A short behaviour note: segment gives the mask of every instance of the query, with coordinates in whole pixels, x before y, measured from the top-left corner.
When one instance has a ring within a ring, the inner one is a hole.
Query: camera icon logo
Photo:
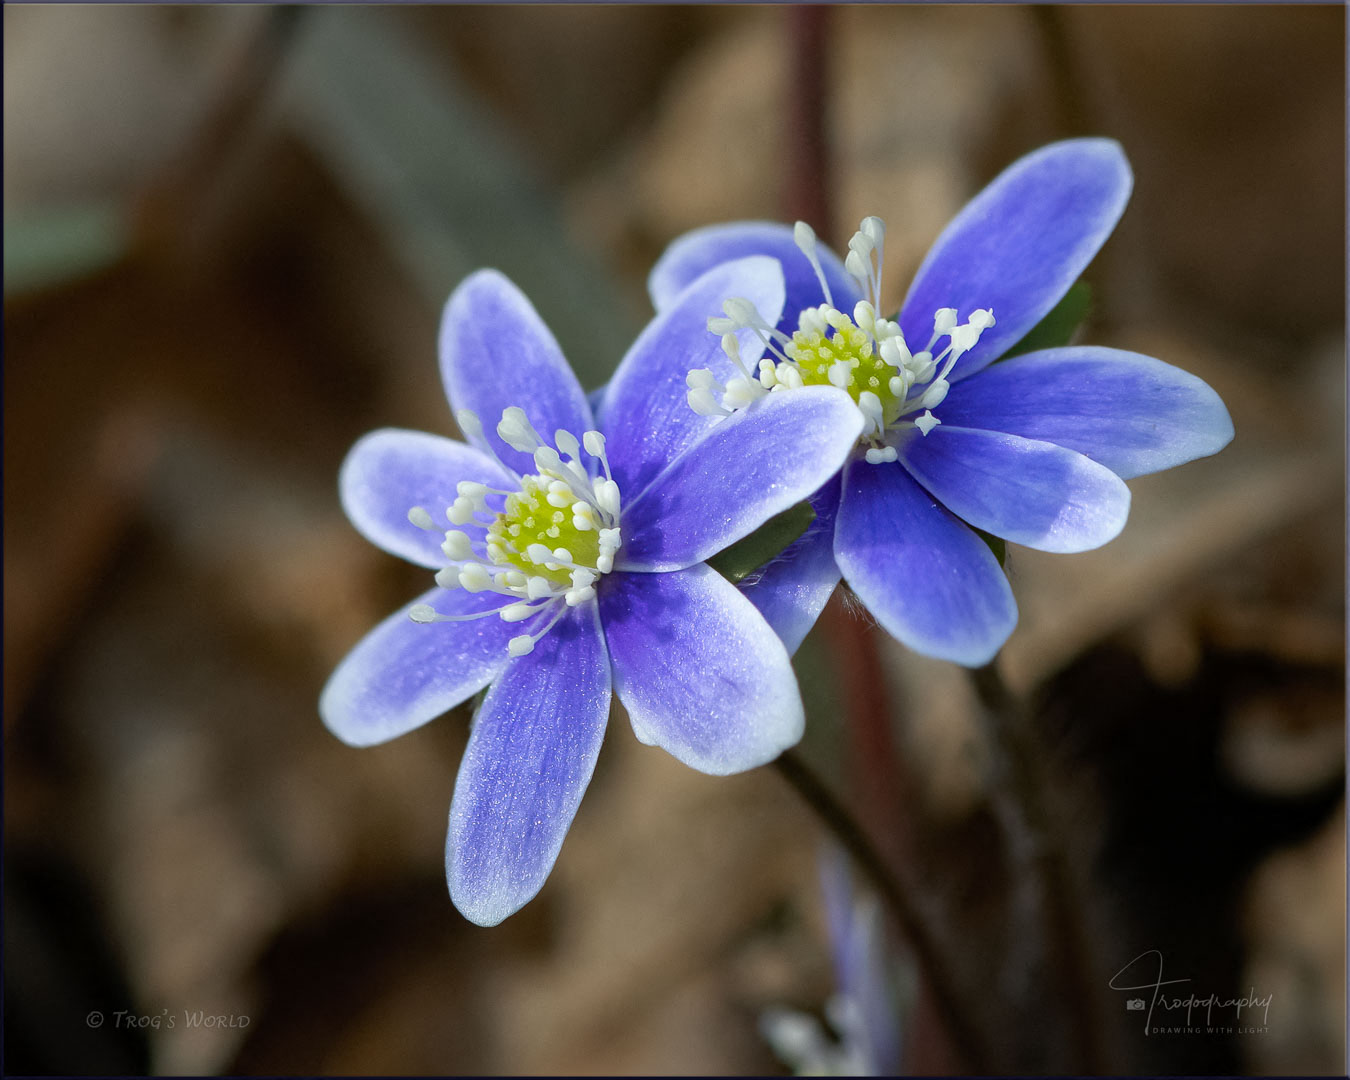
[[[1145,1010],[1146,1006],[1144,999],[1140,998],[1128,999],[1125,1006],[1128,1011],[1141,1011]]]

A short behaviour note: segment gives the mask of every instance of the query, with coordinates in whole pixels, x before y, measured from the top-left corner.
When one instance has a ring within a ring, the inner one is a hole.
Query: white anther
[[[868,277],[868,270],[861,257],[856,250],[850,250],[849,254],[845,259],[845,268],[862,286],[866,288]]]
[[[554,442],[560,452],[575,460],[579,457],[580,446],[576,437],[566,430],[560,429],[555,432]]]
[[[828,369],[828,379],[831,384],[842,389],[849,387],[854,382],[853,369],[855,362],[847,360],[838,360]]]
[[[723,398],[724,409],[734,410],[746,407],[767,392],[759,382],[746,377],[739,376],[730,380]]]
[[[454,590],[460,588],[462,584],[460,578],[461,568],[457,566],[449,566],[438,570],[434,576],[437,586],[449,590]]]
[[[560,547],[553,550],[552,554],[554,559],[564,565],[573,563],[573,557],[569,550],[562,547]]]
[[[595,484],[596,503],[602,511],[613,519],[617,519],[621,509],[619,487],[611,478]]]
[[[456,486],[457,493],[461,496],[475,501],[483,498],[486,494],[488,490],[486,485],[478,482],[468,481],[459,481]]]
[[[704,389],[721,391],[725,388],[716,378],[710,369],[694,369],[689,371],[686,377],[686,384],[689,389],[694,390]]]
[[[473,558],[473,552],[470,539],[467,534],[456,530],[450,530],[445,533],[445,539],[441,545],[442,550],[449,559],[457,561]]]
[[[582,589],[594,583],[597,579],[596,573],[584,567],[578,567],[573,570],[570,575],[573,589]]]
[[[531,453],[540,445],[541,440],[522,409],[516,406],[510,406],[503,410],[502,418],[497,427],[497,433],[501,439],[516,450],[526,453]]]
[[[472,501],[463,497],[458,497],[446,511],[448,520],[455,525],[465,525],[471,523],[476,509]]]
[[[924,392],[915,407],[930,409],[939,405],[946,398],[950,385],[945,379],[937,379]]]
[[[553,594],[553,584],[546,578],[538,574],[528,577],[525,583],[526,596],[531,600],[538,600]]]
[[[568,590],[564,595],[565,602],[570,607],[575,607],[595,597],[596,593],[594,588],[588,586],[581,589]]]
[[[969,316],[968,322],[981,330],[986,329],[991,326],[995,325],[995,319],[991,309],[978,309]]]
[[[602,457],[605,452],[605,437],[598,431],[592,430],[584,433],[583,438],[583,444],[588,454],[596,458]]]
[[[502,543],[490,540],[486,546],[486,552],[489,559],[497,563],[504,562],[507,558],[507,549]]]
[[[537,612],[538,608],[530,604],[522,602],[510,605],[500,610],[499,614],[502,620],[508,622],[520,622]]]
[[[863,436],[880,435],[885,425],[882,407],[879,397],[871,391],[862,391],[858,397],[858,407],[867,422],[863,432]]]
[[[793,238],[796,245],[801,251],[809,257],[815,250],[817,242],[816,234],[811,226],[803,220],[795,223],[793,230]]]
[[[612,554],[602,553],[597,557],[596,566],[600,573],[606,574],[612,571],[614,562]]]
[[[547,491],[546,500],[548,504],[558,509],[569,507],[575,500],[575,494],[569,484],[560,480],[555,480],[550,483]]]
[[[732,297],[723,302],[723,310],[727,316],[733,320],[737,326],[753,326],[763,321],[754,305],[747,299],[740,297]]]
[[[914,358],[910,352],[902,335],[886,337],[879,342],[879,354],[882,360],[893,367],[900,368],[910,367]]]
[[[420,506],[414,506],[408,512],[408,520],[415,526],[420,529],[431,531],[438,531],[429,512],[424,508]]]
[[[437,621],[437,614],[431,606],[426,604],[417,604],[409,609],[409,616],[412,621],[423,624],[431,623]]]
[[[509,570],[503,575],[507,586],[513,589],[518,589],[524,587],[527,583],[527,576],[522,572],[518,570]]]
[[[883,244],[885,233],[885,222],[878,216],[867,216],[860,224],[860,231],[872,242],[874,246],[879,248]]]
[[[941,423],[940,419],[936,417],[928,410],[924,414],[916,418],[914,422],[916,427],[920,430],[922,435],[926,436],[932,429]]]
[[[945,334],[957,325],[958,312],[956,308],[941,308],[934,315],[934,330],[937,335]]]
[[[458,574],[459,583],[468,592],[475,593],[483,591],[491,587],[492,579],[487,570],[482,564],[472,563],[460,568]]]
[[[970,323],[966,323],[952,329],[949,336],[953,353],[958,356],[968,351],[977,343],[982,331],[982,327],[978,327]]]
[[[547,446],[540,446],[533,453],[534,462],[538,471],[542,474],[558,473],[562,470],[563,464],[557,451]]]
[[[739,324],[732,319],[724,317],[714,316],[707,319],[707,327],[709,331],[720,336],[733,332],[739,328]]]
[[[804,384],[800,371],[795,366],[787,365],[779,365],[777,369],[777,377],[780,384],[789,389],[801,388]]]
[[[794,242],[806,257],[810,263],[828,303],[833,306],[833,299],[817,251],[817,238],[813,229],[805,221],[799,221],[794,225],[793,234]]]
[[[526,655],[532,652],[535,644],[535,639],[529,635],[521,635],[516,637],[511,638],[508,644],[508,652],[510,656],[515,657]]]
[[[758,375],[760,384],[767,389],[773,389],[778,383],[776,371],[777,365],[771,359],[765,358],[759,362]]]
[[[537,564],[544,563],[552,558],[552,553],[544,544],[535,542],[529,545],[526,550],[526,556],[532,563]]]
[[[907,391],[906,378],[902,375],[898,375],[890,378],[888,382],[888,388],[892,396],[902,401],[906,395]]]
[[[856,252],[862,260],[868,260],[874,249],[874,243],[864,232],[858,231],[849,239],[848,246],[851,252]]]
[[[611,552],[617,550],[621,545],[621,532],[619,528],[604,528],[599,530],[598,539],[599,547],[602,552]]]

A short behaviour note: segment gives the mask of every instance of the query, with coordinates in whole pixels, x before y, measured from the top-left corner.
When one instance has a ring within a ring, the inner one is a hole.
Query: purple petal
[[[1016,625],[1017,611],[1010,586],[992,551],[979,537],[927,493],[897,464],[872,465],[857,459],[845,468],[842,498],[835,531],[835,557],[846,581],[886,631],[917,653],[970,666],[980,666],[991,660]]]
[[[595,603],[569,610],[528,655],[515,659],[489,691],[475,717],[472,734],[459,771],[451,810],[446,855],[447,880],[454,904],[468,919],[482,926],[494,926],[519,909],[538,892],[550,872],[591,777],[605,730],[611,699],[610,669]]]
[[[349,452],[341,468],[339,478],[340,500],[350,520],[361,534],[382,549],[426,568],[444,567],[448,561],[441,549],[444,533],[426,531],[410,523],[407,512],[414,507],[425,508],[442,531],[450,526],[443,513],[457,497],[456,484],[461,480],[479,482],[497,488],[514,489],[518,483],[485,453],[466,444],[430,434],[399,429],[379,429],[359,439]]]
[[[1082,453],[1125,479],[1158,471],[1218,452],[1233,438],[1233,424],[1221,399],[1202,379],[1149,356],[1101,347],[1073,347],[1026,354],[989,367],[953,389],[938,411],[943,422],[956,426],[987,429],[1052,443]]]
[[[340,663],[321,692],[319,707],[324,724],[343,741],[354,746],[376,745],[415,729],[471,697],[495,678],[508,663],[507,643],[520,629],[491,614],[472,621],[423,624],[410,620],[411,603],[389,617],[368,633]],[[496,594],[432,589],[413,603],[428,604],[444,615],[464,615],[501,607],[504,598]]]
[[[704,563],[671,574],[616,573],[605,580],[600,596],[600,608],[614,669],[615,688],[641,741],[662,747],[688,766],[716,776],[737,773],[766,763],[801,739],[804,722],[801,700],[786,648],[752,605],[738,590]]]
[[[651,321],[630,349],[608,385],[603,408],[609,460],[625,501],[637,497],[659,471],[717,421],[694,412],[687,402],[686,377],[691,369],[709,369],[723,381],[735,374],[735,368],[720,348],[720,338],[706,328],[709,316],[723,316],[722,302],[733,297],[748,298],[771,325],[780,317],[783,301],[782,271],[776,260],[758,255],[718,266],[691,283],[671,304]],[[751,330],[737,333],[745,363],[752,369],[764,350]]]
[[[1010,541],[1043,551],[1065,553],[1086,551],[1104,545],[1122,530],[1128,514],[1131,492],[1112,471],[1074,451],[1047,443],[994,432],[950,426],[944,423],[924,437],[913,431],[898,444],[900,460],[913,477],[955,514],[976,527]]]
[[[556,430],[565,429],[578,437],[595,425],[583,391],[554,338],[526,297],[505,277],[495,270],[481,270],[468,277],[454,292],[445,307],[440,330],[440,369],[451,407],[475,411],[483,427],[486,440],[506,464],[523,475],[536,472],[531,455],[509,448],[495,433],[505,407],[521,407],[538,433],[551,444]],[[484,441],[471,439],[478,446]]]
[[[840,496],[840,481],[833,479],[810,498],[816,516],[806,531],[774,560],[739,583],[738,587],[755,605],[784,643],[790,654],[794,654],[820,615],[838,583],[840,575],[833,553],[835,520]]]
[[[670,244],[649,275],[648,288],[654,307],[660,311],[670,306],[681,291],[699,276],[717,265],[752,255],[766,255],[780,260],[784,274],[786,300],[778,327],[789,335],[796,329],[798,315],[803,309],[824,303],[825,298],[811,263],[795,244],[792,226],[772,222],[748,221],[704,227],[685,234]],[[817,253],[837,307],[849,313],[861,296],[853,279],[846,272],[840,259],[822,244],[818,244]]]
[[[846,392],[832,387],[809,387],[767,395],[718,424],[668,466],[636,501],[625,506],[622,519],[623,543],[616,566],[631,570],[675,570],[700,562],[752,532],[771,517],[813,494],[838,470],[855,447],[863,425],[862,415]]]
[[[940,308],[956,307],[963,322],[976,308],[991,308],[997,323],[983,333],[977,345],[958,361],[950,378],[954,380],[979,370],[1016,343],[1058,302],[1103,244],[1121,215],[1133,184],[1131,171],[1118,142],[1094,137],[1055,143],[1017,160],[970,202],[944,230],[919,269],[902,308],[900,322],[912,349],[922,348],[931,337],[934,315]]]

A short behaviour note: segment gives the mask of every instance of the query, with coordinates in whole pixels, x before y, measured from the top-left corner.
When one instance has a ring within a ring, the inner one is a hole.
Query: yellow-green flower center
[[[570,500],[561,507],[550,501],[550,485],[557,482],[545,476],[528,475],[523,477],[521,491],[507,496],[503,510],[487,528],[487,550],[492,561],[498,565],[510,566],[531,575],[542,576],[554,585],[565,586],[570,582],[571,565],[533,562],[526,553],[532,544],[541,544],[550,550],[565,549],[569,563],[585,566],[594,566],[600,554],[599,536],[594,526],[584,530],[576,527]]]
[[[834,333],[830,336],[815,329],[798,329],[783,349],[786,356],[797,364],[803,385],[834,385],[847,391],[857,403],[864,392],[872,392],[880,402],[884,419],[889,424],[899,415],[903,403],[892,390],[891,380],[901,372],[880,357],[872,334],[857,326],[846,314],[830,309],[824,316]]]

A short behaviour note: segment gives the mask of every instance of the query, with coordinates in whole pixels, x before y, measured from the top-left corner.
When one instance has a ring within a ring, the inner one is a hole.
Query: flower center
[[[941,421],[930,411],[941,403],[950,387],[946,379],[957,360],[975,345],[983,331],[995,323],[991,309],[977,309],[960,325],[956,309],[944,308],[935,313],[933,334],[924,350],[912,354],[897,322],[879,317],[884,224],[878,217],[868,217],[851,240],[845,268],[870,300],[859,301],[850,317],[837,309],[816,250],[816,234],[802,221],[794,227],[794,240],[813,267],[827,302],[799,313],[798,328],[790,338],[767,322],[747,299],[731,298],[722,305],[726,317],[709,318],[709,331],[722,335],[722,348],[741,373],[723,386],[708,369],[692,370],[687,377],[689,406],[702,415],[727,416],[768,392],[810,385],[833,385],[850,393],[866,421],[860,441],[871,464],[896,460],[896,449],[885,440],[886,432],[914,425],[924,436]],[[766,352],[753,376],[741,358],[736,331],[749,328],[757,335]],[[934,349],[944,337],[949,343],[935,354]]]
[[[545,444],[519,407],[505,409],[496,432],[509,446],[533,456],[537,472],[520,477],[517,491],[498,490],[477,482],[460,481],[456,499],[444,512],[454,529],[446,530],[442,549],[450,563],[436,574],[437,584],[446,589],[463,588],[470,592],[494,591],[510,599],[502,607],[464,616],[440,615],[428,605],[417,605],[409,612],[412,620],[423,623],[467,620],[496,615],[509,622],[536,620],[528,633],[512,638],[507,649],[514,657],[528,653],[567,610],[595,598],[594,582],[613,569],[614,556],[621,545],[619,489],[611,474],[601,433],[588,430],[580,442],[569,431],[557,430],[552,447]],[[429,531],[440,531],[427,509],[414,506],[407,515],[413,524]],[[482,435],[481,422],[470,410],[456,414],[462,429],[470,436]],[[582,464],[581,446],[604,475],[595,475]]]

